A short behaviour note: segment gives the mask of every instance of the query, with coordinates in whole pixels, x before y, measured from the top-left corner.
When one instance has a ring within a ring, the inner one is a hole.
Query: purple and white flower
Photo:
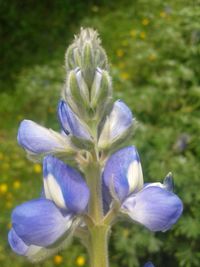
[[[139,156],[135,147],[131,146],[122,149],[116,152],[110,157],[106,163],[103,174],[103,181],[107,189],[107,193],[109,190],[112,196],[114,190],[115,198],[117,198],[121,204],[120,212],[128,216],[132,220],[143,225],[151,231],[165,231],[171,228],[172,225],[175,224],[179,217],[181,216],[183,208],[182,202],[179,197],[174,194],[171,190],[171,181],[170,177],[167,177],[164,184],[157,183],[143,184],[143,179]]]
[[[44,182],[44,191],[42,197],[25,203],[16,207],[12,213],[12,228],[9,233],[8,239],[11,247],[16,253],[27,257],[32,261],[38,261],[60,249],[72,236],[72,234],[81,221],[81,216],[86,212],[89,199],[89,190],[86,183],[80,173],[53,156],[47,156],[44,160],[43,164]]]
[[[91,135],[89,134],[89,130],[86,125],[82,122],[80,120],[77,115],[73,112],[69,105],[63,100],[62,99],[59,103],[58,108],[58,117],[63,130],[68,135],[70,134],[78,138],[89,140],[91,140]]]
[[[104,149],[105,149],[115,144],[121,140],[121,139],[129,136],[133,125],[133,116],[131,111],[127,105],[122,101],[121,100],[117,100],[114,104],[110,113],[107,117],[101,130],[99,138],[98,143],[99,148]]]
[[[17,139],[19,144],[27,151],[29,155],[33,155],[62,154],[62,153],[69,154],[73,154],[75,150],[75,148],[71,143],[69,138],[65,135],[56,132],[51,129],[48,129],[30,120],[23,120],[20,125],[19,127]]]

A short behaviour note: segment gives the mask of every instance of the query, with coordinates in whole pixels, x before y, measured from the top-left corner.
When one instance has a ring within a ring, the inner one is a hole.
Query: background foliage
[[[146,0],[90,1],[74,1],[70,0],[18,1],[14,0],[6,1],[0,0],[1,48],[0,115],[0,260],[0,267],[24,267],[31,264],[12,253],[7,243],[7,233],[10,227],[10,211],[18,204],[39,195],[42,182],[41,177],[41,166],[28,161],[22,149],[17,146],[16,137],[19,122],[24,118],[28,118],[55,129],[59,129],[56,117],[56,108],[65,76],[64,63],[64,54],[66,47],[72,39],[74,32],[78,32],[80,26],[88,26],[98,29],[110,59],[116,98],[122,98],[132,109],[138,122],[132,143],[137,146],[141,157],[144,173],[145,181],[161,181],[170,170],[175,174],[175,190],[184,202],[184,214],[175,227],[167,233],[151,233],[140,226],[122,222],[115,226],[111,238],[110,249],[111,267],[138,267],[148,260],[152,260],[156,266],[189,267],[200,265],[200,183],[199,170],[200,146],[200,1],[167,1],[155,0],[150,2]],[[51,267],[55,265],[70,267],[75,266],[87,266],[87,257],[85,251],[75,240],[72,247],[37,266]]]

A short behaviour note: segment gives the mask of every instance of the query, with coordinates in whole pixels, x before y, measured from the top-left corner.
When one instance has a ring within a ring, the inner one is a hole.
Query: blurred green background
[[[175,179],[175,191],[184,201],[184,214],[171,231],[164,233],[151,233],[142,227],[124,222],[120,222],[114,227],[110,244],[110,259],[112,267],[140,267],[148,260],[152,260],[157,267],[200,266],[200,176],[199,172],[200,152],[200,1],[185,1],[137,0],[133,1],[121,0],[100,1],[96,0],[45,0],[41,1],[29,0],[0,0],[0,36],[1,40],[0,107],[0,267],[26,267],[32,265],[13,253],[7,243],[7,234],[10,227],[10,215],[13,207],[39,195],[42,182],[41,166],[28,161],[23,150],[17,145],[16,136],[19,123],[23,118],[31,119],[54,129],[60,129],[56,117],[56,108],[65,76],[64,61],[65,50],[73,38],[74,33],[78,33],[80,26],[89,26],[98,30],[110,60],[116,98],[121,98],[130,106],[138,122],[137,130],[132,141],[138,148],[142,162],[145,181],[161,181],[169,171],[173,172]],[[52,267],[56,266],[65,267],[88,266],[87,251],[75,240],[73,245],[63,252],[36,266]]]

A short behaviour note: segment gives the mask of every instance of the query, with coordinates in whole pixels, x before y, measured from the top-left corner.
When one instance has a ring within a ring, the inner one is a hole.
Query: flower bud
[[[73,52],[74,61],[75,65],[75,69],[76,67],[77,66],[81,66],[81,56],[80,52],[78,48],[75,48]]]
[[[82,49],[82,61],[81,63],[83,68],[92,68],[90,67],[94,65],[94,53],[92,45],[90,41],[87,41],[84,45]]]
[[[73,44],[67,49],[65,58],[66,66],[67,70],[71,70],[77,68],[75,67],[80,67],[83,71],[84,73],[88,71],[88,67],[91,69],[96,69],[96,67],[99,67],[104,69],[108,69],[108,65],[107,58],[106,54],[104,50],[101,46],[101,42],[98,36],[97,32],[92,29],[89,28],[85,29],[82,28],[80,34],[81,35],[75,36],[75,38]]]
[[[109,75],[107,71],[102,70],[99,68],[97,68],[91,90],[91,108],[95,109],[100,105],[105,104],[105,102],[112,94],[112,89],[111,80]]]
[[[114,103],[114,104],[112,109],[110,113],[106,118],[102,128],[100,134],[98,142],[98,145],[100,149],[107,149],[111,147],[113,147],[119,144],[121,145],[131,134],[132,133],[131,129],[133,125],[133,121],[132,114],[131,110],[120,100],[119,100]]]
[[[82,55],[81,60],[82,60],[81,64],[83,72],[83,75],[86,82],[89,88],[90,87],[91,87],[94,77],[95,73],[94,62],[94,51],[90,42],[86,42],[83,47],[82,50]]]
[[[89,106],[89,91],[87,86],[83,78],[81,70],[78,68],[70,71],[69,74],[67,78],[66,86],[64,90],[64,97],[69,104],[73,111],[78,115],[85,118],[87,115],[87,109]]]
[[[73,112],[69,106],[65,101],[61,100],[59,103],[58,108],[58,117],[61,124],[62,128],[67,135],[70,135],[70,139],[72,143],[73,144],[78,148],[83,149],[90,150],[93,146],[92,138],[89,132],[89,130],[86,124],[78,118],[78,116]]]
[[[70,135],[75,136],[82,139],[89,140],[91,139],[87,125],[82,122],[71,109],[67,103],[65,101],[61,100],[59,103],[58,108],[58,118],[60,122],[62,128],[67,135]]]

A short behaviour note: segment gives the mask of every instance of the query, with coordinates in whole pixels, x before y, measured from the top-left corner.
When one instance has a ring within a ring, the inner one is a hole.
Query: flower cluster
[[[126,218],[143,225],[151,231],[166,231],[177,221],[182,212],[182,202],[173,192],[172,174],[168,174],[162,183],[144,183],[139,154],[134,146],[122,146],[131,136],[134,120],[132,112],[122,100],[112,101],[112,83],[109,75],[107,58],[96,32],[90,29],[82,29],[80,34],[66,52],[66,62],[67,76],[61,99],[58,105],[57,113],[61,128],[60,133],[54,131],[29,120],[25,120],[21,122],[18,133],[18,142],[27,152],[30,159],[43,161],[43,189],[39,198],[25,203],[15,208],[12,214],[12,227],[8,236],[9,243],[12,249],[18,254],[26,256],[30,261],[39,261],[65,247],[74,236],[79,237],[88,248],[95,252],[95,240],[99,238],[97,231],[103,229],[102,234],[109,231],[111,226],[119,216]],[[99,260],[90,259],[94,266],[108,266],[97,256],[90,253]],[[144,266],[153,266],[150,262]],[[104,240],[107,243],[107,233]]]

